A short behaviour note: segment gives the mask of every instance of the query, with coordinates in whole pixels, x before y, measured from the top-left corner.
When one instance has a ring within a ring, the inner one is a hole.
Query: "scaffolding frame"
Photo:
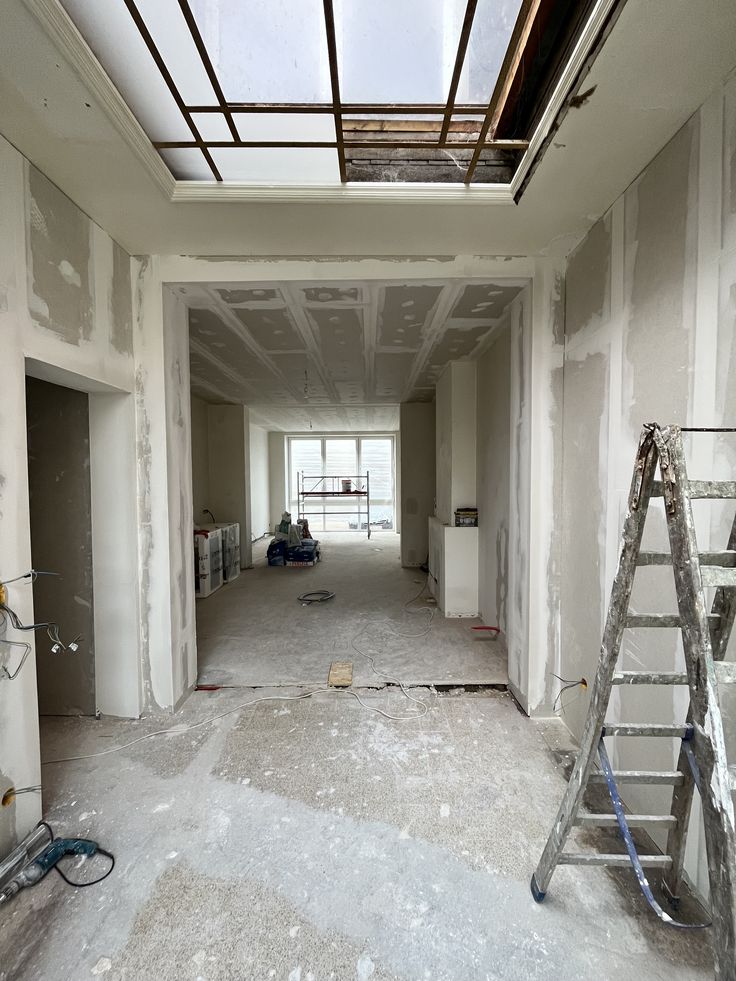
[[[327,516],[324,510],[326,499],[349,499],[357,502],[357,531],[361,532],[361,519],[363,514],[362,501],[365,500],[365,510],[367,537],[371,538],[370,509],[370,480],[369,471],[359,475],[308,475],[301,471],[297,471],[298,519],[321,516],[325,521]],[[322,511],[306,511],[308,500],[322,500]],[[330,516],[335,515],[355,516],[355,509],[347,511],[329,511]],[[356,485],[356,489],[344,490],[347,481]],[[361,490],[359,481],[364,486]]]

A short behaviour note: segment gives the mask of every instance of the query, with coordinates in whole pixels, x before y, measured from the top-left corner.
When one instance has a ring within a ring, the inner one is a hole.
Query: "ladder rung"
[[[736,569],[732,568],[726,568],[715,566],[700,566],[702,582],[704,587],[736,587]]]
[[[684,781],[683,773],[679,771],[649,771],[627,770],[614,770],[613,774],[617,784],[631,783],[638,784],[665,785],[680,786]],[[596,783],[605,783],[605,775],[601,772],[595,771],[590,774],[589,781]]]
[[[715,661],[714,666],[717,682],[720,684],[736,683],[736,662],[732,661]]]
[[[603,735],[608,736],[618,735],[623,736],[653,736],[660,737],[685,738],[688,731],[686,725],[668,724],[656,724],[640,723],[636,724],[614,723],[605,723],[603,729]]]
[[[629,628],[681,628],[681,618],[675,614],[661,614],[641,615],[629,614],[626,619],[626,627]],[[710,626],[717,627],[720,622],[720,617],[716,614],[712,614],[707,616]]]
[[[736,551],[732,550],[723,550],[725,551],[707,552],[698,553],[701,566],[710,566],[730,568],[736,568]],[[657,552],[641,551],[637,558],[637,566],[672,566],[672,552]]]
[[[677,822],[675,817],[667,815],[626,814],[626,820],[629,827],[639,827],[651,825],[669,828],[675,827]],[[578,814],[575,824],[582,826],[617,827],[617,820],[615,814],[591,813],[589,814]]]
[[[563,853],[559,856],[559,864],[571,865],[630,867],[631,863],[628,854],[584,853]],[[640,862],[643,867],[662,868],[666,869],[671,867],[672,861],[671,856],[659,855],[639,855]]]
[[[723,499],[736,498],[736,481],[699,481],[693,480],[688,482],[688,490],[690,499]],[[652,487],[652,497],[662,497],[662,481],[654,481]]]
[[[672,672],[621,671],[613,674],[612,684],[623,685],[639,684],[652,685],[688,685],[688,678],[686,673]]]

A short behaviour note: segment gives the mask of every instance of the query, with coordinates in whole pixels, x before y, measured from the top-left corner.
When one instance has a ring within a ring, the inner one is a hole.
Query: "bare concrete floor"
[[[369,710],[344,691],[297,701],[264,701],[194,730],[155,737],[108,756],[44,767],[44,813],[59,834],[91,836],[118,856],[111,878],[88,889],[72,890],[54,875],[16,897],[0,918],[0,980],[60,981],[99,977],[164,981],[354,981],[487,981],[491,979],[547,979],[695,981],[713,976],[707,934],[686,935],[660,925],[644,904],[629,872],[560,868],[542,907],[533,903],[527,885],[563,792],[569,747],[562,722],[534,723],[523,717],[505,692],[437,694],[418,689],[428,713],[413,722],[395,723]],[[194,694],[174,718],[141,720],[48,719],[43,724],[43,758],[84,755],[115,747],[162,726],[183,727],[225,712],[264,693],[241,690]],[[360,693],[368,705],[402,717],[418,710],[395,688]]]
[[[230,585],[197,602],[197,635],[200,684],[222,684],[254,687],[274,685],[324,685],[332,661],[354,661],[354,683],[366,687],[382,683],[355,647],[374,656],[380,670],[409,684],[507,684],[507,655],[503,639],[480,641],[473,637],[469,628],[480,620],[446,619],[437,611],[430,633],[426,630],[431,612],[425,596],[406,609],[405,605],[422,590],[427,578],[420,570],[401,569],[397,534],[376,534],[371,538],[351,533],[330,533],[321,537],[322,561],[313,568],[269,568],[262,557]],[[304,608],[296,596],[314,589],[331,589],[337,594],[332,601]]]

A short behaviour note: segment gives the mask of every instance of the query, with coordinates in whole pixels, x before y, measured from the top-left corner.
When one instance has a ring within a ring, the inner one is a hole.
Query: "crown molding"
[[[170,200],[177,183],[143,129],[63,7],[57,0],[23,0],[24,4],[56,44],[71,66],[90,91],[127,144],[143,164],[151,177]]]
[[[471,205],[491,204],[514,206],[511,184],[492,184],[480,186],[453,185],[365,182],[343,185],[270,185],[228,182],[220,184],[198,181],[176,181],[171,200],[175,202],[238,201],[296,203],[359,203],[384,204],[441,203]]]

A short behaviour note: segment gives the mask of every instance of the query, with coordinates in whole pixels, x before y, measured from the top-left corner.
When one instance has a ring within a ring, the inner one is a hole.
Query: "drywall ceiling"
[[[628,0],[583,86],[596,89],[583,105],[568,112],[518,207],[463,198],[469,203],[435,203],[431,200],[345,203],[178,202],[170,200],[112,121],[110,107],[94,94],[82,66],[73,62],[58,35],[49,36],[36,13],[57,4],[57,0],[4,0],[0,36],[0,127],[4,135],[132,253],[211,255],[536,255],[552,246],[564,252],[602,214],[733,67],[736,60],[736,5],[730,0]]]
[[[373,411],[368,428],[385,428],[381,406],[394,406],[403,401],[432,401],[436,381],[448,362],[475,357],[485,349],[502,324],[504,311],[524,286],[524,280],[484,281],[433,280],[424,282],[278,282],[238,284],[182,284],[175,287],[189,308],[192,393],[206,400],[240,402],[256,408],[264,415],[277,409],[286,409],[289,420],[276,428],[292,429],[309,428],[310,412],[328,413],[332,423],[351,419],[344,410]]]
[[[310,406],[296,407],[273,405],[250,405],[250,422],[269,431],[292,433],[390,433],[399,431],[399,405],[327,406]]]

